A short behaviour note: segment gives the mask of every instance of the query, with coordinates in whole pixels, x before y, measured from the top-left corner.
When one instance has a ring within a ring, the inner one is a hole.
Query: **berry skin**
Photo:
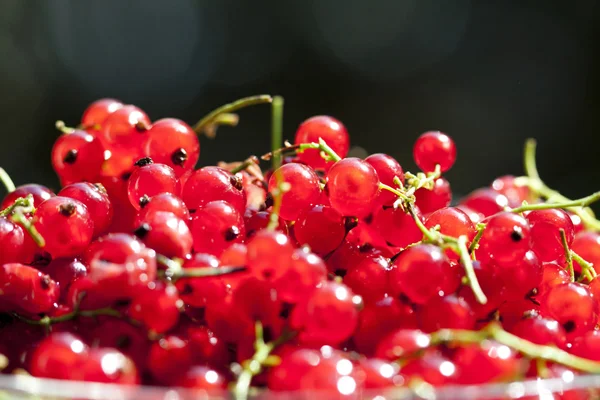
[[[67,258],[59,258],[51,261],[49,265],[43,268],[43,272],[50,276],[57,284],[60,290],[61,298],[66,298],[70,285],[74,280],[87,274],[87,267],[76,258],[71,259]]]
[[[542,280],[539,285],[538,290],[540,294],[544,294],[553,287],[561,284],[570,282],[570,277],[569,273],[566,269],[559,265],[553,262],[548,263],[544,263],[542,269]],[[590,289],[592,286],[590,283]]]
[[[243,216],[246,204],[246,200],[244,191],[240,181],[228,172],[218,167],[204,167],[192,173],[185,183],[182,194],[182,199],[191,211],[195,211],[211,201],[220,200],[226,201],[230,204]]]
[[[571,349],[571,353],[577,356],[592,360],[600,361],[600,331],[592,330],[584,334],[575,341]]]
[[[126,150],[132,152],[141,153],[140,149],[144,134],[151,126],[151,122],[148,116],[138,107],[131,105],[125,105],[109,114],[106,119],[102,122],[102,128],[97,135],[105,149],[112,151],[114,149]]]
[[[461,204],[478,213],[485,217],[491,216],[504,210],[508,205],[508,199],[502,194],[492,189],[486,188],[478,189],[471,193],[464,199],[462,200]]]
[[[346,231],[343,217],[334,209],[330,207],[321,205],[316,205],[299,216],[294,225],[294,236],[300,245],[308,245],[312,251],[321,256],[325,256],[337,248],[341,243],[346,235]]]
[[[438,164],[441,168],[441,172],[446,172],[452,167],[456,159],[456,148],[454,142],[450,137],[443,133],[438,131],[431,131],[422,134],[415,143],[413,149],[413,157],[419,168],[425,172],[433,172]]]
[[[466,213],[455,207],[446,207],[433,212],[428,216],[424,222],[424,225],[429,229],[439,226],[439,230],[442,234],[456,238],[465,235],[470,243],[477,232],[474,224]],[[446,252],[447,256],[452,259],[458,260],[459,256],[453,251],[449,249]]]
[[[579,336],[593,329],[597,321],[596,310],[596,304],[591,291],[588,286],[578,283],[571,282],[556,286],[550,289],[540,301],[542,315],[555,319],[564,329],[569,339]]]
[[[227,380],[222,374],[206,366],[196,365],[188,369],[180,378],[175,380],[174,386],[195,389],[201,389],[203,393],[210,392],[224,392],[227,387]]]
[[[272,214],[266,211],[255,211],[250,208],[247,208],[244,215],[244,222],[246,233],[246,238],[250,238],[254,236],[258,231],[265,229],[269,225],[270,219]],[[278,217],[278,225],[276,229],[288,235],[288,228],[286,222],[282,219]]]
[[[80,182],[69,185],[63,188],[57,195],[70,198],[80,201],[87,207],[91,218],[94,222],[94,230],[93,237],[98,237],[107,232],[112,221],[113,213],[113,207],[105,188],[99,184],[93,184],[85,182]]]
[[[571,249],[587,261],[593,264],[596,272],[600,271],[600,234],[593,232],[589,232],[585,231],[576,235],[572,243]],[[574,265],[580,272],[581,268],[578,263],[574,262]]]
[[[424,214],[428,214],[445,207],[449,206],[451,202],[452,196],[450,185],[446,179],[442,177],[435,180],[433,189],[421,188],[415,192],[416,204]]]
[[[458,382],[462,384],[482,384],[486,382],[503,381],[501,380],[512,379],[521,371],[521,364],[516,352],[507,346],[490,340],[477,344],[460,347],[454,355],[453,360],[460,372]]]
[[[360,371],[364,377],[363,386],[367,389],[376,389],[389,388],[401,383],[404,382],[404,378],[398,375],[399,369],[400,369],[398,365],[394,363],[389,363],[379,359],[361,359],[358,364]]]
[[[523,257],[507,264],[501,264],[497,265],[498,274],[504,285],[504,296],[510,300],[515,300],[531,294],[533,290],[539,287],[542,282],[544,272],[543,267],[536,253],[530,250],[526,252]]]
[[[188,305],[195,307],[204,307],[210,304],[221,300],[227,293],[227,288],[223,280],[217,277],[212,277],[208,278],[189,278],[181,279],[176,282],[176,286],[179,292],[181,299]],[[219,268],[219,262],[217,258],[209,254],[197,253],[183,264],[183,268]]]
[[[53,258],[64,257],[73,257],[82,254],[90,243],[94,233],[94,223],[88,210],[84,204],[77,200],[65,197],[57,196],[51,198],[40,205],[36,211],[34,223],[36,229],[45,240],[45,245],[44,250],[51,254]]]
[[[290,163],[282,166],[275,171],[270,177],[268,186],[272,195],[278,186],[278,182],[285,182],[290,184],[290,190],[281,196],[281,207],[278,215],[285,220],[295,220],[306,210],[319,201],[321,192],[319,182],[319,178],[313,170],[305,165],[297,163]]]
[[[166,285],[159,283],[151,283],[135,297],[129,307],[129,316],[135,320],[142,322],[147,328],[157,333],[162,333],[166,332],[175,326],[179,320],[179,308],[183,303],[179,298],[177,289],[171,285]]]
[[[70,379],[75,380],[83,378],[81,368],[89,355],[89,350],[88,346],[75,336],[69,333],[60,332],[62,333],[54,333],[42,340],[33,354],[30,361],[29,370],[33,376],[54,379]]]
[[[15,311],[24,312],[30,314],[37,314],[47,312],[51,310],[58,299],[60,293],[57,284],[47,275],[32,267],[16,263],[8,263],[0,266],[0,297],[3,301],[0,309],[10,311]]]
[[[454,329],[462,329],[471,330],[475,328],[476,321],[475,316],[468,303],[462,298],[452,295],[440,297],[435,298],[418,308],[417,315],[420,329],[426,332],[432,332],[443,328]]]
[[[0,209],[5,209],[10,206],[19,198],[24,198],[31,194],[33,198],[34,207],[37,207],[45,201],[56,195],[49,189],[41,185],[35,184],[26,184],[16,188],[14,191],[6,195],[1,204]]]
[[[344,278],[344,283],[355,293],[361,296],[366,303],[378,300],[389,292],[390,287],[389,280],[389,272],[391,269],[388,260],[381,256],[377,256],[366,258],[357,265],[348,270]]]
[[[487,224],[479,244],[479,248],[476,253],[479,258],[486,260],[492,259],[499,263],[508,264],[523,257],[530,248],[531,233],[528,221],[523,217],[515,213],[504,212],[490,218]]]
[[[306,299],[316,287],[326,281],[327,277],[327,270],[324,261],[318,256],[303,249],[297,249],[293,251],[289,265],[282,276],[273,283],[279,297],[283,301],[293,304],[295,304]],[[243,263],[238,264],[229,264],[232,265],[243,265]]]
[[[427,348],[430,344],[430,336],[417,329],[399,329],[392,332],[382,339],[377,346],[376,357],[382,359],[390,361],[394,361],[402,357],[413,354],[420,350]]]
[[[139,378],[137,370],[132,360],[117,350],[108,348],[100,349],[93,348],[89,352],[89,356],[80,368],[82,376],[81,380],[85,381],[98,382],[112,384],[125,384],[132,385],[139,384]]]
[[[289,237],[281,232],[263,230],[258,232],[247,244],[247,259],[248,267],[253,275],[269,280],[276,280],[284,275],[289,267],[294,248],[290,242]]]
[[[512,333],[524,339],[536,344],[543,345],[555,346],[559,348],[564,348],[566,344],[566,333],[560,324],[555,320],[538,316],[525,318],[518,322],[512,329]]]
[[[516,185],[514,176],[507,175],[498,178],[493,181],[491,188],[507,197],[509,207],[518,207],[522,205],[525,200],[529,203],[533,203],[535,199],[528,186],[518,186]]]
[[[532,248],[542,261],[553,261],[564,255],[564,250],[560,233],[560,229],[564,230],[568,246],[572,244],[574,237],[574,227],[571,219],[565,211],[558,209],[549,209],[545,210],[536,210],[529,212],[526,216],[531,228]]]
[[[94,102],[89,105],[82,115],[81,124],[86,127],[91,127],[95,125],[102,125],[102,124],[110,114],[123,107],[123,103],[117,100],[109,98],[104,98],[106,99],[101,99]]]
[[[407,364],[402,367],[402,374],[408,378],[417,377],[434,386],[441,386],[456,383],[459,373],[458,368],[452,360],[443,355],[436,349],[427,349],[421,357],[409,360]]]
[[[405,182],[404,171],[398,162],[392,157],[386,154],[380,153],[376,153],[365,158],[365,161],[371,165],[376,171],[381,183],[385,184],[392,187],[396,187],[396,185],[393,181],[395,177],[398,177],[403,184]],[[381,190],[376,200],[377,206],[390,206],[397,200],[397,196],[386,190]]]
[[[140,202],[141,210],[139,211],[137,221],[140,222],[145,218],[155,212],[170,212],[174,214],[179,218],[185,221],[190,220],[190,213],[182,199],[171,193],[162,193],[144,200]]]
[[[174,213],[157,211],[147,216],[135,230],[134,233],[147,246],[153,249],[160,254],[170,258],[179,258],[183,259],[192,252],[193,239],[192,234],[185,221],[179,218]]]
[[[104,154],[104,149],[100,141],[88,132],[80,130],[75,130],[74,132],[62,134],[55,142],[51,153],[52,165],[55,171],[58,175],[63,185],[75,182],[84,181],[93,181],[100,174],[100,170],[105,159]]]
[[[0,253],[0,265],[10,263],[16,262],[18,263],[27,261],[25,238],[23,230],[20,225],[14,223],[6,218],[0,217],[0,248],[3,250]]]
[[[131,203],[138,211],[142,208],[140,201],[144,201],[144,196],[152,197],[162,193],[179,193],[177,179],[172,168],[164,164],[154,164],[150,158],[140,159],[136,164],[140,166],[135,168],[128,181],[128,196]]]
[[[403,248],[417,242],[423,238],[423,234],[419,228],[411,215],[400,208],[392,208],[382,208],[376,211],[373,216],[373,221],[372,225],[376,233],[385,241],[387,245]],[[416,205],[414,209],[417,216],[422,219],[421,211]]]
[[[357,158],[346,158],[334,164],[329,170],[327,174],[327,188],[331,206],[344,216],[353,216],[361,218],[370,214],[375,204],[373,204],[379,193],[379,179],[375,170],[370,164]]]
[[[232,205],[225,201],[213,201],[206,204],[194,213],[191,222],[191,231],[193,239],[193,247],[195,252],[207,253],[219,256],[232,244],[242,242],[245,236],[245,229],[242,216],[238,212]]]
[[[421,244],[404,250],[394,261],[395,268],[390,271],[390,281],[392,294],[396,296],[402,294],[406,295],[412,302],[419,304],[425,304],[440,292],[444,292],[448,289],[452,274],[452,267],[448,259],[444,253],[439,247],[428,244]]]
[[[165,118],[155,122],[149,130],[144,134],[146,138],[142,146],[146,156],[151,157],[155,162],[165,164],[173,168],[177,177],[182,176],[185,172],[193,170],[199,158],[200,152],[200,143],[196,134],[191,127],[181,120],[170,118]]]
[[[347,131],[343,124],[339,121],[329,116],[315,116],[308,119],[301,124],[296,132],[294,144],[309,143],[318,143],[319,139],[322,139],[342,158],[346,157],[349,149],[350,141]],[[308,149],[298,155],[299,160],[315,169],[323,169],[327,170],[334,163],[325,161],[321,156],[319,150],[315,149]]]
[[[169,335],[152,344],[149,351],[147,364],[149,371],[156,380],[161,383],[167,385],[174,383],[185,371],[191,367],[193,361],[189,343],[181,337],[174,335]]]
[[[292,328],[299,330],[299,341],[306,343],[324,344],[340,343],[349,338],[356,328],[358,321],[358,313],[357,306],[361,300],[359,296],[355,297],[353,293],[347,286],[333,282],[324,282],[320,287],[313,291],[306,301],[297,305],[292,312],[291,319]]]

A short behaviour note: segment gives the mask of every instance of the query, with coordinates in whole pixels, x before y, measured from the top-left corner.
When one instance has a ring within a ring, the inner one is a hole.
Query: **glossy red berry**
[[[320,186],[319,179],[315,172],[309,167],[305,165],[297,163],[290,163],[282,166],[273,173],[269,180],[269,190],[272,195],[278,187],[278,184],[284,182],[290,184],[290,190],[282,194],[281,199],[281,205],[279,213],[280,217],[286,220],[295,220],[302,213],[318,202],[320,197]]]
[[[185,304],[195,307],[204,307],[208,305],[222,300],[227,295],[227,288],[223,279],[216,277],[211,277],[207,278],[187,278],[181,279],[176,282],[176,286],[179,292],[181,298]],[[183,269],[198,268],[219,268],[219,262],[217,258],[209,254],[199,253],[194,255],[191,259],[186,261],[183,265]]]
[[[87,208],[84,204],[77,200],[66,197],[57,196],[51,198],[40,205],[36,210],[34,226],[42,237],[46,240],[44,249],[54,257],[72,257],[82,254],[91,241],[94,233],[94,223],[90,214]]]
[[[518,207],[522,205],[524,201],[529,203],[533,203],[535,199],[529,187],[525,185],[519,186],[515,180],[515,176],[508,175],[497,178],[493,181],[491,188],[507,197],[509,207]]]
[[[41,342],[31,357],[29,370],[33,376],[54,379],[74,379],[81,378],[82,373],[81,368],[89,354],[89,347],[77,337],[69,333],[61,333],[53,333]]]
[[[542,264],[535,252],[530,250],[526,252],[524,256],[509,263],[505,263],[497,265],[498,274],[504,285],[504,295],[507,299],[512,300],[520,298],[533,293],[542,283],[544,273]]]
[[[452,194],[449,182],[444,178],[442,177],[435,180],[433,189],[431,190],[424,188],[419,189],[415,192],[416,204],[425,215],[435,211],[450,205],[452,198]]]
[[[81,380],[85,381],[96,382],[111,384],[125,384],[132,385],[139,384],[139,377],[138,372],[133,361],[119,351],[114,349],[102,348],[98,349],[94,348],[89,351],[89,356],[80,368],[80,372],[82,376]]]
[[[465,206],[474,211],[479,213],[484,217],[492,216],[504,210],[508,205],[508,199],[502,194],[490,188],[481,188],[483,189],[478,189],[471,193],[465,198],[462,200],[461,205]]]
[[[8,263],[0,266],[0,298],[3,300],[0,309],[7,311],[13,311],[24,312],[30,314],[37,314],[50,311],[54,305],[58,300],[60,293],[56,282],[47,275],[32,267],[17,263]]]
[[[548,263],[543,263],[542,272],[542,279],[539,285],[538,290],[540,294],[543,294],[553,287],[561,284],[570,282],[570,277],[569,273],[566,269],[554,262]]]
[[[566,334],[562,326],[555,320],[538,316],[534,316],[525,318],[524,318],[516,324],[512,329],[512,333],[528,341],[541,345],[555,346],[562,349],[566,344]]]
[[[404,210],[400,208],[388,207],[390,208],[382,208],[376,211],[373,216],[372,225],[376,233],[390,246],[404,248],[411,244],[415,243],[423,238],[423,233],[418,227],[412,216]],[[415,206],[415,212],[417,217],[423,219],[419,208]]]
[[[454,142],[450,137],[443,133],[438,131],[430,131],[422,134],[415,143],[413,149],[413,157],[417,165],[425,172],[431,172],[435,170],[436,165],[440,165],[442,173],[448,171],[453,165],[456,159],[456,148]]]
[[[175,335],[169,335],[152,344],[148,357],[148,369],[156,381],[167,385],[175,382],[184,372],[190,368],[193,362],[189,344],[185,339]]]
[[[29,257],[26,253],[27,249],[25,242],[25,234],[20,225],[14,223],[6,218],[0,217],[0,248],[3,250],[0,253],[0,265],[8,263],[19,262],[26,262]]]
[[[320,205],[316,205],[303,213],[299,216],[294,225],[294,234],[296,239],[300,245],[308,245],[312,251],[322,256],[329,254],[339,246],[343,240],[346,234],[344,219],[341,214],[331,207]]]
[[[142,208],[140,202],[145,202],[145,196],[149,197],[164,193],[171,193],[173,194],[178,192],[178,185],[176,176],[172,168],[164,164],[156,164],[149,158],[142,158],[136,162],[137,168],[134,169],[128,181],[128,196],[131,203],[138,210]]]
[[[344,283],[355,293],[361,296],[366,303],[380,299],[390,291],[389,274],[390,270],[392,269],[388,260],[381,256],[375,256],[366,258],[358,264],[349,269],[344,277]]]
[[[467,214],[458,208],[454,207],[449,207],[445,208],[442,208],[432,213],[425,219],[424,224],[430,230],[438,225],[440,233],[451,237],[458,238],[464,235],[470,243],[477,233],[475,226]],[[458,254],[449,249],[445,254],[454,259],[458,259]]]
[[[413,302],[419,304],[425,304],[433,297],[444,293],[448,288],[450,277],[452,273],[452,268],[448,259],[444,253],[439,247],[428,244],[421,244],[404,250],[394,261],[395,268],[390,271],[390,281],[392,294],[397,295],[404,294]]]
[[[140,222],[147,216],[156,212],[170,212],[174,214],[179,218],[185,221],[190,220],[190,214],[188,208],[180,197],[170,193],[162,193],[146,199],[145,197],[140,203],[141,209],[138,214],[137,221]]]
[[[574,342],[571,349],[571,353],[577,356],[596,361],[600,361],[600,331],[596,330],[593,330],[585,333]]]
[[[221,256],[222,252],[234,243],[241,243],[245,237],[245,229],[242,216],[238,212],[232,205],[225,201],[213,201],[206,204],[194,213],[191,222],[191,231],[193,238],[193,245],[194,251],[212,254],[216,256]]]
[[[429,335],[417,329],[399,329],[392,332],[382,339],[379,343],[376,350],[376,357],[390,361],[394,361],[398,359],[415,353],[426,348],[430,345],[431,339]]]
[[[203,365],[196,365],[185,371],[181,377],[175,380],[174,385],[180,387],[202,390],[202,393],[207,393],[224,392],[227,387],[227,381],[223,374]]]
[[[574,227],[571,219],[567,213],[560,209],[547,209],[545,210],[536,210],[529,212],[526,216],[531,228],[532,248],[542,261],[553,261],[564,255],[564,249],[560,233],[561,228],[565,233],[568,246],[572,244],[574,236]]]
[[[123,107],[123,103],[118,100],[113,99],[109,98],[106,98],[95,101],[89,105],[82,115],[81,124],[86,127],[92,127],[95,125],[101,125],[106,119],[108,115]]]
[[[247,208],[244,214],[244,222],[246,233],[246,237],[250,238],[255,235],[258,231],[262,230],[268,227],[272,214],[272,213],[265,211],[255,211],[249,208]],[[288,228],[286,223],[282,218],[277,218],[278,224],[276,229],[286,234],[288,233]]]
[[[522,258],[525,253],[530,249],[531,233],[528,221],[523,217],[517,214],[508,212],[504,212],[494,216],[488,220],[486,227],[480,241],[476,254],[483,259],[487,260],[492,259],[500,263],[507,264]]]
[[[282,276],[274,281],[273,285],[277,291],[278,297],[283,301],[293,304],[297,303],[311,296],[313,290],[327,279],[327,270],[324,261],[318,256],[303,249],[296,249],[292,254],[289,264]],[[239,264],[230,264],[234,266]]]
[[[469,304],[463,299],[454,295],[446,295],[448,296],[436,297],[417,309],[417,315],[420,329],[426,332],[432,332],[443,328],[471,330],[475,328],[476,320],[475,316]]]
[[[94,232],[93,236],[96,237],[106,233],[112,221],[113,213],[113,207],[105,188],[99,184],[93,184],[85,182],[80,182],[69,185],[63,188],[57,195],[70,198],[80,201],[87,207],[90,217],[94,222]]]
[[[446,356],[442,354],[436,349],[430,349],[425,351],[422,356],[409,361],[402,367],[402,374],[408,378],[416,377],[436,387],[456,383],[458,379],[459,373],[457,365],[450,359]]]
[[[151,157],[155,162],[165,164],[172,167],[178,177],[184,173],[193,169],[198,161],[200,153],[200,143],[196,134],[191,127],[181,120],[170,118],[165,118],[155,122],[149,130],[144,134],[146,138],[142,146],[144,151],[145,155]]]
[[[289,237],[280,232],[263,230],[258,232],[247,244],[247,261],[250,271],[257,276],[269,280],[274,280],[284,275],[289,267],[291,258],[294,251],[294,247],[290,242]]]
[[[378,389],[389,388],[402,385],[404,382],[404,378],[399,373],[400,368],[397,364],[384,361],[384,360],[372,358],[373,359],[363,359],[359,360],[358,365],[360,368],[359,374],[363,376],[364,380],[362,384],[366,389]]]
[[[106,119],[101,123],[102,127],[98,134],[98,137],[105,148],[111,151],[114,149],[125,149],[140,154],[141,144],[145,133],[151,125],[149,117],[138,107],[131,105],[124,105],[108,115]]]
[[[220,200],[230,203],[242,216],[245,209],[246,203],[245,194],[240,180],[221,168],[208,166],[200,169],[193,172],[187,180],[183,188],[182,199],[191,211],[195,211],[211,201]]]
[[[345,216],[365,217],[370,214],[375,204],[373,204],[379,193],[379,179],[375,170],[370,164],[357,158],[346,158],[334,164],[327,173],[327,187],[330,203],[332,207]]]
[[[60,290],[61,298],[66,298],[70,286],[74,280],[87,274],[87,268],[78,258],[59,258],[51,261],[50,264],[43,268],[43,272],[51,277],[57,284]]]
[[[297,305],[292,312],[291,319],[292,328],[299,330],[299,340],[305,343],[324,344],[329,343],[334,344],[341,343],[352,335],[358,323],[358,307],[361,301],[360,297],[355,295],[347,286],[333,282],[325,282],[313,292],[306,301]]]
[[[572,243],[571,249],[584,259],[594,265],[594,269],[598,272],[600,269],[600,236],[597,232],[585,231],[576,235]],[[575,262],[574,264],[577,269],[581,271],[581,267]]]
[[[578,283],[570,282],[568,283],[556,286],[547,291],[545,295],[540,301],[542,314],[556,320],[564,329],[569,339],[579,336],[588,331],[593,329],[597,321],[596,308],[596,303],[588,286]]]
[[[81,130],[75,130],[74,132],[62,134],[55,142],[51,153],[52,165],[55,171],[63,184],[67,184],[82,181],[93,181],[99,176],[101,167],[105,160],[104,149],[100,141],[88,132]]]
[[[132,301],[129,307],[129,314],[131,318],[141,322],[149,329],[157,333],[163,333],[174,327],[178,323],[180,313],[179,308],[183,306],[183,302],[179,298],[178,292],[175,286],[152,282],[144,289],[140,291]]]
[[[394,187],[398,186],[394,182],[394,178],[397,177],[403,184],[405,181],[404,172],[397,160],[386,154],[380,153],[376,153],[365,158],[365,161],[371,165],[376,171],[379,178],[380,182],[389,186]],[[377,198],[376,202],[378,206],[391,206],[397,199],[396,195],[386,190],[381,190]]]
[[[146,216],[136,228],[133,233],[149,247],[153,249],[160,254],[169,258],[178,258],[183,259],[192,252],[193,236],[185,221],[179,218],[174,213],[158,211]]]
[[[479,344],[476,344],[460,347],[454,355],[453,360],[459,372],[458,381],[462,384],[482,384],[486,382],[503,381],[501,380],[510,379],[520,372],[521,368],[521,364],[516,352],[506,345],[492,341],[485,341]]]
[[[26,184],[18,187],[13,191],[5,196],[0,206],[0,209],[5,209],[10,206],[19,198],[24,198],[31,194],[33,197],[33,202],[35,207],[39,207],[41,203],[56,195],[52,191],[44,186],[36,184]]]
[[[334,118],[327,116],[315,116],[308,119],[301,124],[296,132],[295,139],[295,144],[310,143],[318,143],[320,139],[324,140],[340,157],[345,158],[348,152],[350,143],[348,132],[342,123]],[[332,162],[326,162],[321,156],[319,150],[314,149],[310,149],[298,154],[299,161],[307,164],[316,169],[326,169],[332,165]]]

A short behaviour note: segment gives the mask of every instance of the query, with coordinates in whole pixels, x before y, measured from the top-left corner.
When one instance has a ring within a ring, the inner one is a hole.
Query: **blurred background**
[[[600,111],[600,6],[596,0],[563,1],[315,0],[293,1],[270,0],[168,1],[154,0],[50,1],[0,0],[0,165],[6,168],[17,184],[35,181],[56,187],[57,180],[50,166],[50,149],[58,133],[53,127],[57,118],[76,126],[85,107],[96,98],[113,97],[142,107],[154,120],[172,115],[192,124],[215,107],[237,98],[260,93],[279,94],[285,96],[285,136],[292,141],[297,124],[314,114],[329,114],[345,122],[354,144],[369,152],[388,152],[406,168],[415,170],[411,155],[413,140],[425,130],[443,130],[455,139],[459,152],[458,161],[448,177],[458,195],[491,182],[496,175],[522,173],[521,152],[525,137],[536,137],[539,142],[539,166],[543,179],[573,198],[600,189]],[[221,128],[215,141],[202,138],[200,165],[245,159],[249,154],[261,154],[269,149],[269,106],[258,106],[241,111],[238,128]]]

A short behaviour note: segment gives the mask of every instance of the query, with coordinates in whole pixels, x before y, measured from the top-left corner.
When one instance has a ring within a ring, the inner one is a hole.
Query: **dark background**
[[[259,93],[282,94],[286,99],[284,135],[291,140],[298,123],[314,114],[329,114],[345,122],[354,143],[369,152],[387,152],[397,158],[405,168],[414,169],[410,150],[419,133],[432,129],[445,131],[455,139],[459,152],[458,162],[448,176],[458,195],[487,184],[497,175],[522,173],[521,150],[525,137],[538,138],[540,174],[551,184],[574,198],[600,189],[598,114],[600,82],[599,4],[594,0],[568,1],[319,0],[299,1],[186,0],[164,1],[99,0],[47,1],[0,0],[0,164],[10,172],[17,184],[35,181],[54,186],[58,183],[50,167],[50,148],[57,134],[52,125],[59,118],[75,126],[87,104],[100,97],[114,97],[141,107],[154,119],[172,115],[192,124],[211,109],[236,98]],[[258,106],[242,111],[238,128],[222,128],[214,142],[202,137],[201,164],[238,160],[269,150],[269,106]]]

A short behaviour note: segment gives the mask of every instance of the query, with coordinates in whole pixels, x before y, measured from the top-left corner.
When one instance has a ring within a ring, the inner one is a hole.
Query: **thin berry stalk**
[[[588,281],[590,281],[597,277],[597,274],[592,263],[588,262],[575,252],[571,249],[570,251],[571,258],[579,264],[582,270],[582,275],[584,275]]]
[[[1,167],[0,168],[0,181],[4,186],[7,192],[9,193],[13,192],[16,188],[14,183],[6,171]]]
[[[600,192],[596,192],[581,199],[558,202],[549,202],[530,204],[526,204],[516,208],[511,209],[508,211],[515,213],[519,213],[536,210],[555,209],[559,208],[563,209],[567,209],[575,207],[586,207],[595,202],[600,200]]]
[[[37,245],[41,248],[45,247],[45,240],[37,230],[28,218],[20,211],[17,209],[12,213],[11,219],[15,222],[21,225],[28,233],[32,238]]]
[[[0,211],[0,217],[5,217],[11,215],[18,207],[22,213],[31,213],[35,212],[35,208],[33,206],[33,196],[31,194],[24,198],[22,197],[16,199],[12,204],[3,210]]]
[[[18,319],[30,325],[38,325],[48,327],[57,323],[69,321],[79,317],[112,316],[118,318],[123,318],[122,314],[118,311],[107,307],[94,310],[75,310],[70,313],[55,317],[45,316],[37,320],[27,318],[15,313],[11,314]]]
[[[566,259],[567,270],[569,271],[571,282],[575,281],[573,262],[572,255],[571,251],[568,244],[565,231],[562,228],[558,231],[560,232],[561,240],[565,253],[565,261]]]

